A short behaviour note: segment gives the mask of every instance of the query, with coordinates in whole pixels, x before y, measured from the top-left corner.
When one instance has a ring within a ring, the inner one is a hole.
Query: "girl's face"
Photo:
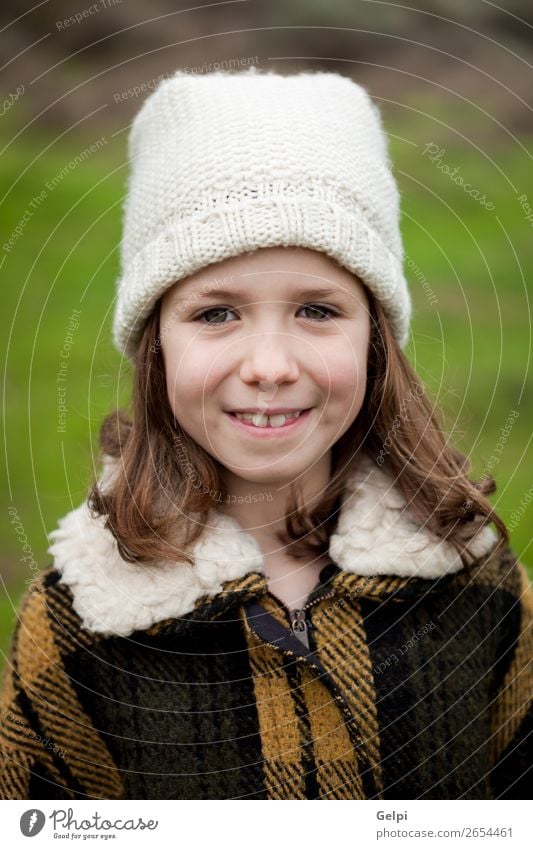
[[[283,484],[330,460],[330,449],[354,421],[361,408],[365,392],[370,322],[365,288],[357,278],[325,254],[305,248],[277,247],[258,250],[251,255],[244,254],[207,267],[166,291],[161,306],[159,338],[165,366],[168,397],[178,423],[207,453],[216,458],[229,473],[254,484]],[[256,418],[254,423],[242,422],[235,415],[236,410],[276,415],[275,419]],[[299,418],[285,420],[279,411],[301,412]]]

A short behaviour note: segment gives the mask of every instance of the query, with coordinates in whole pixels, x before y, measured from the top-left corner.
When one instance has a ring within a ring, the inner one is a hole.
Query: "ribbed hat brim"
[[[130,294],[127,299],[119,299],[113,326],[114,344],[128,357],[133,357],[146,321],[160,296],[174,283],[205,267],[253,249],[280,246],[300,246],[322,251],[336,260],[360,278],[381,302],[392,324],[395,335],[402,348],[407,342],[411,303],[400,259],[394,255],[356,209],[348,210],[327,200],[294,197],[289,200],[285,196],[282,203],[274,198],[237,205],[223,210],[199,213],[184,219],[170,222],[160,234],[137,253],[119,281],[119,288],[126,287]]]

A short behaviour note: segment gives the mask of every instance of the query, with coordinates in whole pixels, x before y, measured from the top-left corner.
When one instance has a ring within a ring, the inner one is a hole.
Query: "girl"
[[[471,482],[466,458],[448,442],[421,383],[402,352],[408,337],[411,303],[402,270],[398,196],[379,114],[363,88],[335,73],[307,72],[286,76],[250,70],[193,77],[180,73],[162,82],[137,115],[130,134],[131,174],[126,206],[113,340],[135,365],[132,410],[107,417],[101,429],[103,470],[83,504],[63,518],[51,535],[53,563],[24,597],[2,693],[0,790],[3,798],[276,799],[463,799],[518,798],[524,793],[528,763],[528,583],[508,544],[507,528],[486,499],[496,489],[493,479]]]

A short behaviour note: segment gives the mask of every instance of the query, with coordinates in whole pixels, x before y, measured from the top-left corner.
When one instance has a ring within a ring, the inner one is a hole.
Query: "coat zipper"
[[[287,616],[292,631],[309,631],[305,615],[305,611],[322,601],[335,596],[335,591],[332,590],[327,593],[319,596],[312,601],[307,603],[301,608],[291,610],[276,596],[272,592],[270,594],[277,604],[283,609]]]
[[[249,627],[264,644],[296,660],[302,660],[316,671],[337,703],[346,721],[348,732],[357,751],[363,754],[363,768],[372,769],[367,753],[366,748],[355,719],[343,696],[335,683],[325,669],[319,667],[309,659],[279,645],[272,643],[256,632],[249,622]],[[319,596],[299,609],[290,611],[285,604],[275,597],[276,602],[280,604],[288,615],[292,626],[293,616],[295,621],[302,621],[302,613],[322,601],[337,595],[334,589],[327,593]],[[307,623],[303,615],[303,626],[307,631]],[[314,653],[314,648],[309,647],[310,651]]]
[[[252,625],[249,622],[249,627],[263,643],[280,652],[297,660],[302,660],[315,670],[319,675],[321,680],[327,679],[329,684],[328,688],[346,718],[349,731],[353,741],[357,749],[361,748],[366,758],[366,752],[362,738],[355,723],[355,719],[335,684],[327,673],[325,674],[317,665],[307,658],[297,654],[289,649],[281,648],[280,646],[270,642],[256,632]],[[333,592],[324,596],[305,606],[302,610],[325,598],[329,597],[335,593]]]
[[[330,591],[329,593],[319,596],[312,601],[306,604],[301,608],[292,610],[286,609],[289,614],[289,618],[291,623],[291,627],[293,631],[309,631],[305,611],[311,608],[323,600],[333,597],[335,595],[335,591]]]

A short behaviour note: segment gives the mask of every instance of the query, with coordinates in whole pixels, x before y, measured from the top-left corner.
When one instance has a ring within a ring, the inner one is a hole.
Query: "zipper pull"
[[[291,624],[294,631],[302,632],[307,630],[307,621],[305,615],[305,609],[291,610]]]

